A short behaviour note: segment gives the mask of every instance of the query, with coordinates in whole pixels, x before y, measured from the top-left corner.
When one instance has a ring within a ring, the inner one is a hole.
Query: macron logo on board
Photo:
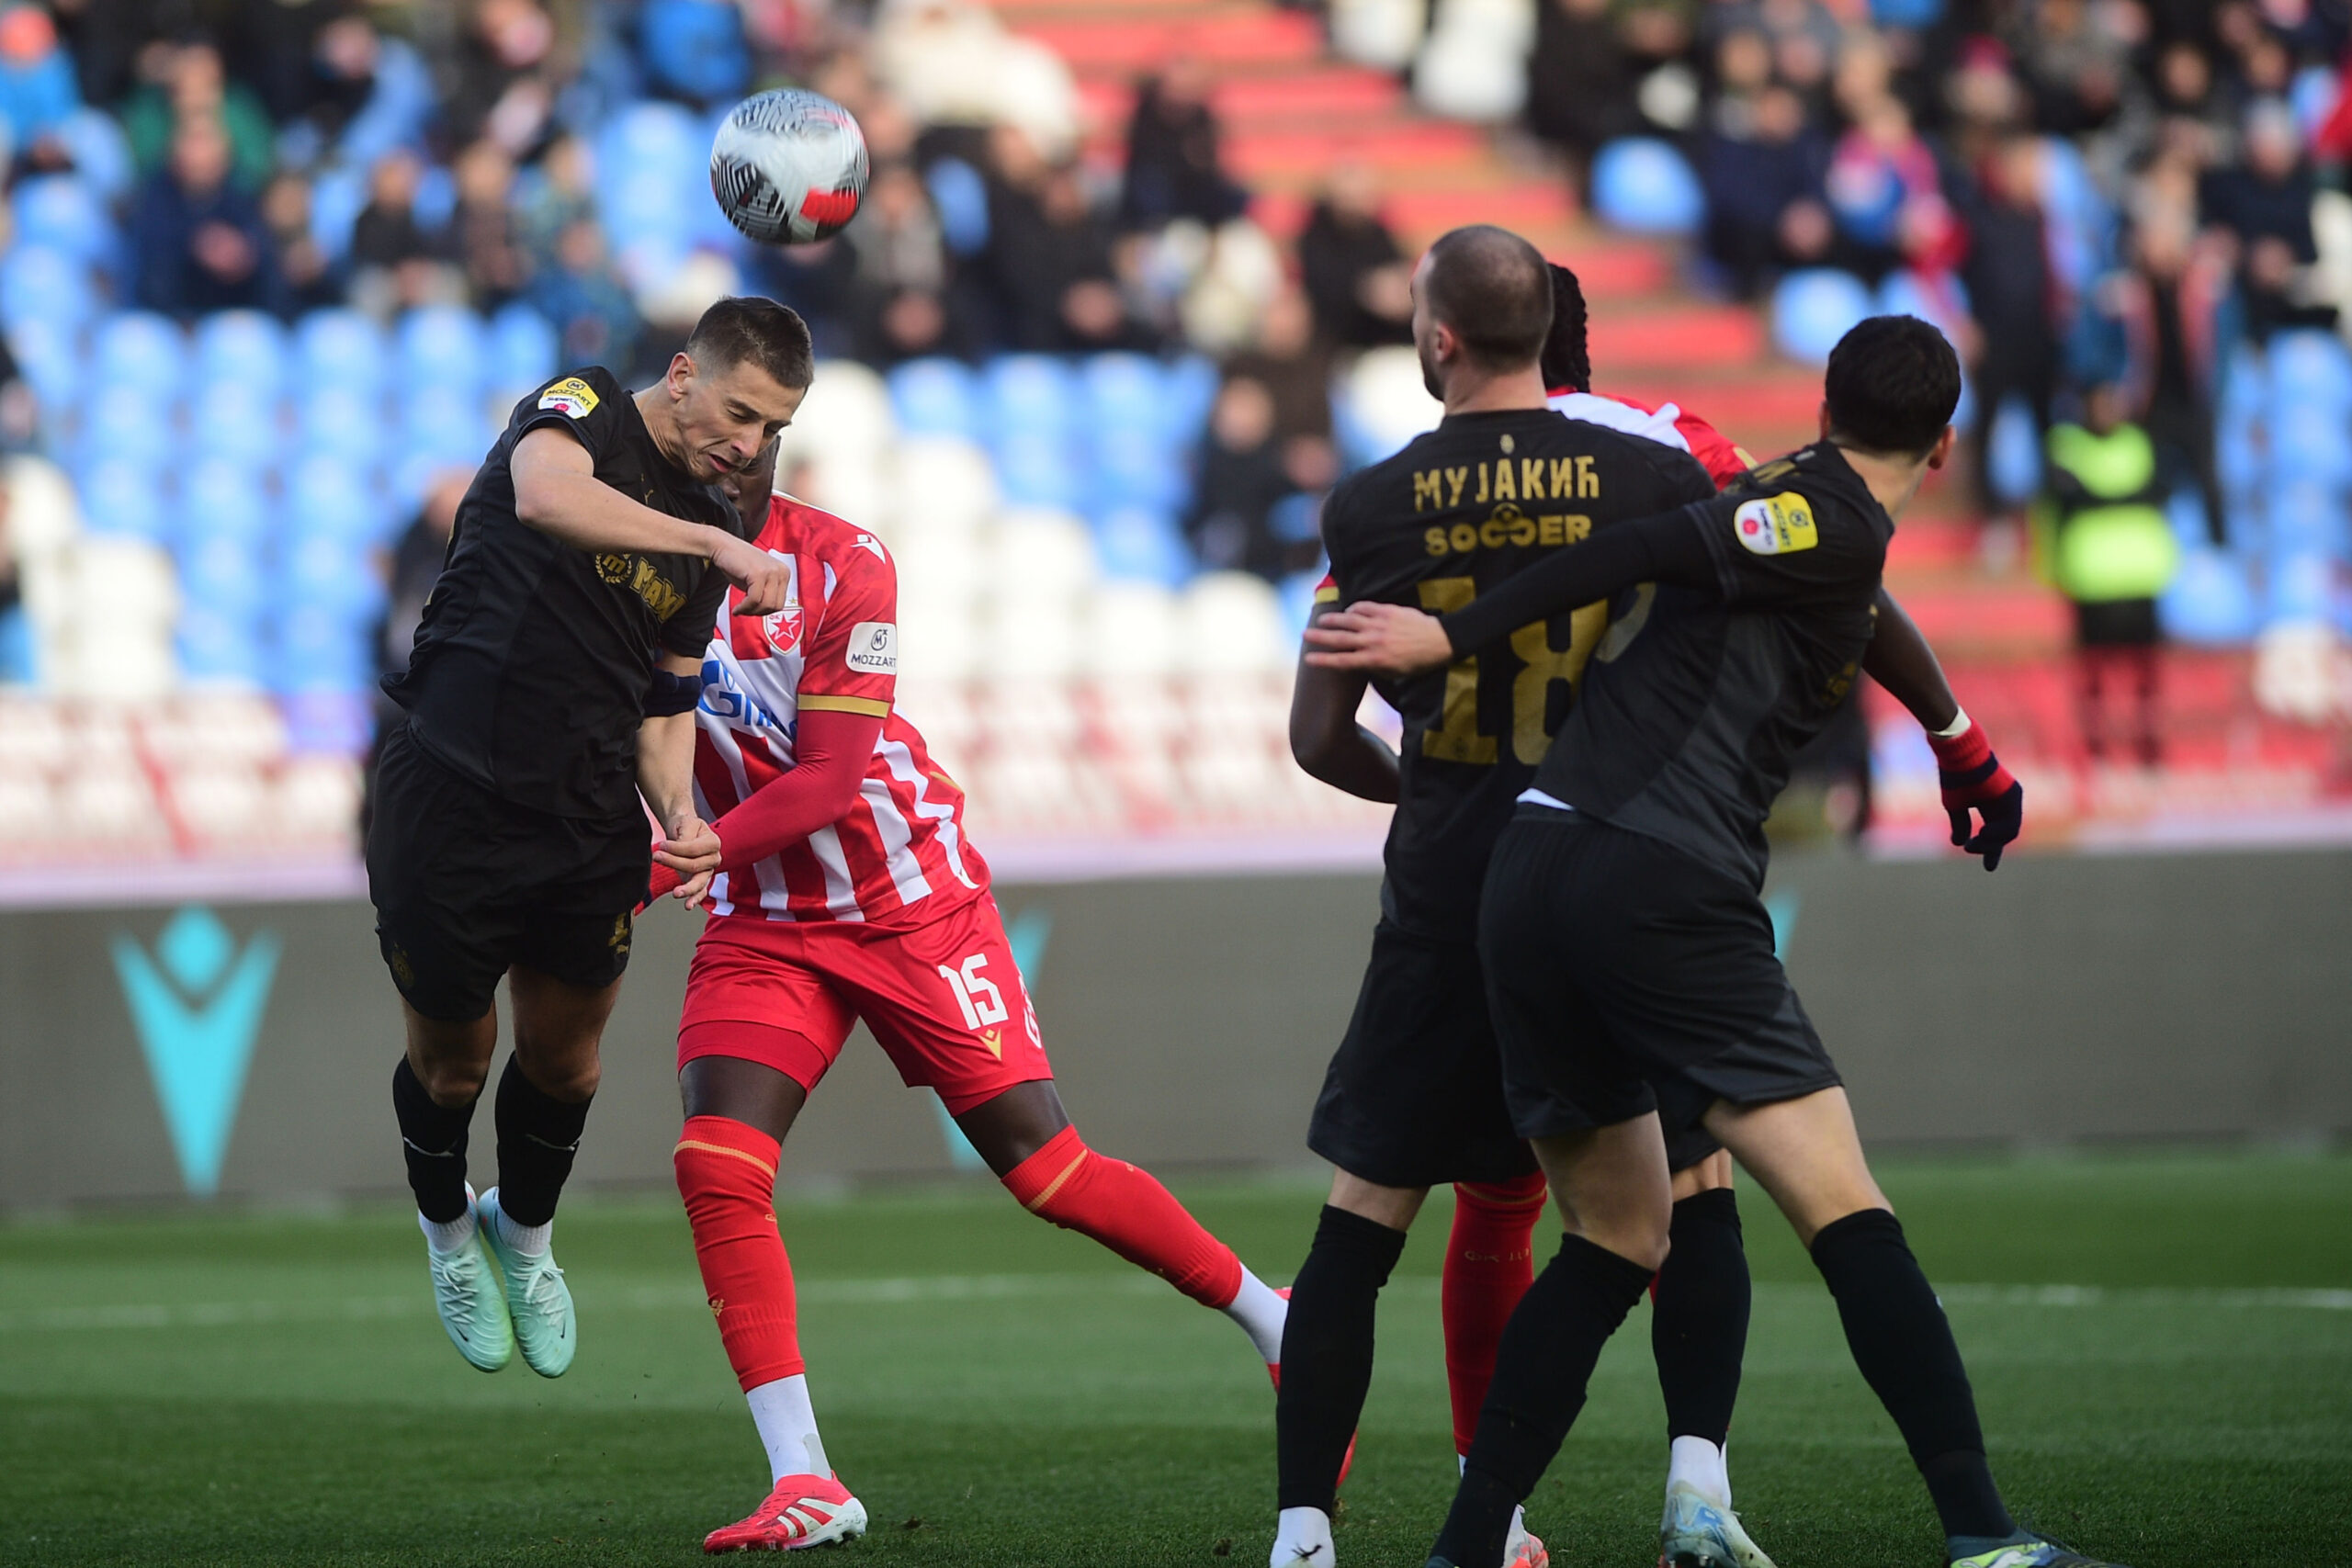
[[[153,957],[127,933],[113,938],[112,955],[187,1190],[199,1196],[214,1193],[281,952],[279,938],[267,931],[254,935],[241,952],[222,922],[208,908],[193,905],[178,910],[158,937]]]

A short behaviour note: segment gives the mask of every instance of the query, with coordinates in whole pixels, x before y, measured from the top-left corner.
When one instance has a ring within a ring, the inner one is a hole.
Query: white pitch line
[[[430,1294],[421,1290],[413,1294],[294,1300],[92,1305],[0,1312],[0,1335],[95,1331],[238,1327],[288,1324],[356,1322],[421,1315],[430,1309]],[[1014,1274],[892,1277],[806,1281],[798,1286],[798,1300],[815,1305],[868,1306],[1087,1295],[1158,1295],[1169,1290],[1159,1279],[1138,1274]],[[1962,1283],[1942,1287],[1938,1293],[1946,1303],[2057,1308],[2143,1305],[2187,1305],[2222,1309],[2272,1309],[2352,1312],[2352,1289],[2220,1289]],[[699,1289],[681,1284],[579,1292],[589,1310],[658,1312],[699,1309],[705,1301]],[[1765,1284],[1762,1292],[1818,1295],[1813,1286]],[[1434,1293],[1435,1280],[1397,1281],[1400,1293]]]
[[[413,1295],[233,1302],[119,1304],[0,1311],[0,1335],[102,1330],[150,1330],[367,1321],[429,1313],[432,1297],[421,1290]],[[795,1292],[800,1303],[825,1305],[874,1305],[1015,1299],[1082,1294],[1148,1295],[1171,1289],[1153,1276],[1136,1274],[948,1275],[806,1281]],[[705,1294],[695,1287],[681,1284],[575,1292],[589,1310],[664,1311],[705,1308]]]

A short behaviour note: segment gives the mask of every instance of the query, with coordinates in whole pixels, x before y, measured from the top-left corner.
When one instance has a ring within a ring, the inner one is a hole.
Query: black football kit
[[[1354,1013],[1315,1108],[1307,1141],[1316,1153],[1363,1179],[1396,1187],[1510,1180],[1533,1169],[1532,1156],[1510,1124],[1476,944],[1479,896],[1495,844],[1572,703],[1581,671],[1611,637],[1605,604],[1526,616],[1491,648],[1434,673],[1374,682],[1403,719],[1399,796],[1385,851],[1382,915]],[[1458,415],[1333,490],[1322,515],[1337,601],[1385,601],[1444,613],[1471,605],[1538,562],[1577,554],[1598,531],[1716,493],[1704,470],[1688,453],[1540,408]],[[1678,1168],[1705,1157],[1716,1145],[1701,1131],[1675,1149]]]
[[[627,967],[633,909],[646,896],[651,837],[635,786],[638,735],[660,652],[698,657],[707,646],[729,580],[704,558],[580,550],[517,519],[511,457],[525,434],[545,427],[564,430],[592,455],[596,479],[657,512],[743,535],[735,509],[718,490],[697,482],[662,454],[630,395],[608,370],[592,367],[556,378],[521,400],[459,506],[444,570],[427,602],[406,670],[385,678],[384,690],[406,713],[379,748],[377,802],[367,852],[382,953],[401,992],[423,1015],[456,1021],[482,1016],[509,964],[520,963],[584,989],[602,988]]]
[[[1838,1079],[1775,953],[1771,923],[1758,898],[1768,860],[1763,823],[1789,774],[1790,757],[1828,720],[1850,689],[1871,637],[1891,520],[1836,447],[1824,443],[1758,468],[1718,497],[1624,527],[1575,563],[1551,562],[1443,623],[1456,649],[1481,649],[1507,637],[1509,620],[1600,589],[1616,590],[1610,643],[1597,653],[1568,717],[1496,851],[1478,927],[1513,1123],[1527,1137],[1562,1134],[1659,1110],[1670,1137],[1690,1128],[1717,1098],[1743,1105],[1789,1099],[1838,1084]]]

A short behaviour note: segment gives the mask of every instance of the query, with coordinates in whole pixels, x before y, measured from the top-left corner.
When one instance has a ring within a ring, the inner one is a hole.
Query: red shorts
[[[981,897],[912,929],[839,921],[793,922],[752,916],[715,916],[707,919],[691,966],[680,1027],[679,1065],[708,1055],[748,1059],[774,1068],[812,1090],[836,1059],[854,1022],[864,1020],[909,1087],[933,1087],[952,1114],[960,1114],[1021,1083],[1052,1078],[1035,1015],[993,898]]]

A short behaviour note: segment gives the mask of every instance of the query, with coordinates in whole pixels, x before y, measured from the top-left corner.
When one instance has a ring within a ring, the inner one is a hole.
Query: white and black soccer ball
[[[786,88],[763,92],[742,102],[724,120],[715,138],[710,159],[710,186],[720,208],[738,229],[757,242],[782,244],[815,243],[840,231],[856,212],[868,180],[868,155],[861,130],[852,115],[839,104],[808,90]]]

